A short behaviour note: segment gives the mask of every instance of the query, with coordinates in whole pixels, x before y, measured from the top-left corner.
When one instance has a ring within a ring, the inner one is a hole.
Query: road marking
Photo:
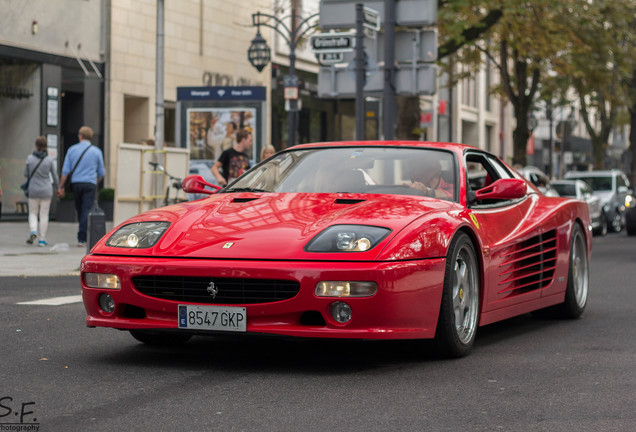
[[[73,296],[68,296],[43,299],[16,303],[22,305],[50,305],[54,306],[70,304],[77,303],[82,301],[82,295],[75,295]]]

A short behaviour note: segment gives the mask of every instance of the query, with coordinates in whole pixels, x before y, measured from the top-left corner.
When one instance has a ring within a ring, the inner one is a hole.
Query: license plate
[[[246,332],[246,308],[242,307],[207,306],[189,305],[178,305],[179,314],[178,323],[178,328],[183,329],[192,329],[217,331]]]

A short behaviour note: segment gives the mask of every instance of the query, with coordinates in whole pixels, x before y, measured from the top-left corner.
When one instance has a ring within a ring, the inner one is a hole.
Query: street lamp
[[[249,49],[248,50],[248,58],[251,64],[260,72],[262,71],[264,67],[268,64],[271,58],[271,51],[266,41],[262,36],[258,30],[255,37],[252,41]]]
[[[561,176],[565,173],[567,169],[567,165],[564,158],[565,154],[565,145],[568,140],[568,135],[573,136],[574,129],[578,123],[576,120],[574,112],[574,107],[570,105],[570,112],[566,120],[562,122],[563,131],[562,135],[561,156]]]
[[[318,13],[313,14],[299,22],[300,17],[296,15],[296,2],[292,0],[291,26],[286,25],[283,21],[275,16],[258,12],[252,15],[252,26],[257,27],[257,33],[248,50],[248,60],[260,73],[269,62],[271,58],[271,51],[266,41],[260,34],[260,26],[268,27],[276,31],[285,41],[289,49],[289,74],[283,78],[285,88],[295,88],[295,90],[288,93],[297,97],[289,100],[288,114],[289,131],[288,142],[288,148],[296,144],[297,116],[298,109],[297,98],[298,78],[295,67],[296,57],[296,48],[304,36],[310,31],[316,28],[316,24],[310,24],[309,21],[318,17]]]
[[[549,121],[549,149],[548,172],[548,176],[552,179],[554,175],[553,158],[554,149],[553,128],[553,105],[551,99],[546,101],[546,116]]]

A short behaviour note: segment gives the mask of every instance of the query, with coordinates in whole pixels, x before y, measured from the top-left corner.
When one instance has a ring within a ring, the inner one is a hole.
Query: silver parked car
[[[602,205],[609,222],[609,226],[612,231],[620,232],[624,225],[625,200],[628,195],[632,194],[629,181],[624,173],[619,170],[607,170],[603,171],[589,171],[585,172],[571,171],[566,173],[564,179],[579,179],[584,181],[592,188],[594,192],[601,200]]]
[[[534,166],[527,166],[522,168],[518,169],[519,174],[520,174],[538,188],[544,195],[549,196],[556,197],[560,195],[552,186],[548,176],[542,171],[538,168]]]
[[[594,234],[605,236],[608,229],[608,220],[603,210],[601,199],[597,196],[593,194],[593,190],[588,184],[581,180],[554,180],[550,183],[562,197],[570,197],[585,201],[588,205]]]

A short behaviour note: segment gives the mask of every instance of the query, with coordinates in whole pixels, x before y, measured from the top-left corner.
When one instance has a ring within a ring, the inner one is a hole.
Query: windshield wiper
[[[241,188],[231,188],[223,191],[226,192],[268,192],[267,190],[255,188],[243,187]]]

